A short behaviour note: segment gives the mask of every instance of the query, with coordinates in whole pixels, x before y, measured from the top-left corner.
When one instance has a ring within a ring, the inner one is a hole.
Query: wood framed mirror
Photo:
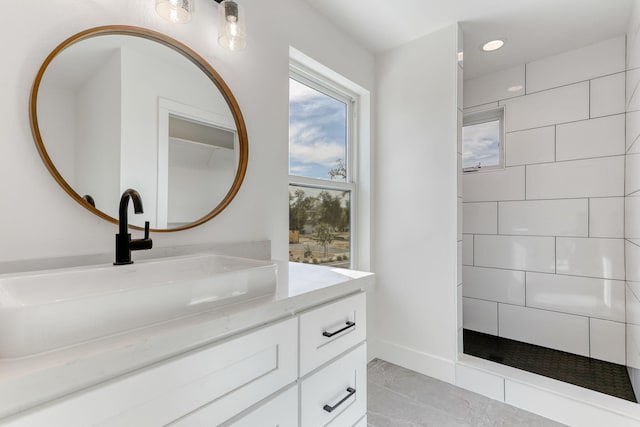
[[[86,30],[70,37],[58,45],[47,57],[38,71],[31,92],[29,112],[34,141],[45,165],[58,184],[75,200],[88,210],[106,220],[116,224],[120,194],[129,187],[141,193],[145,211],[143,215],[130,216],[130,227],[139,229],[148,219],[154,232],[180,231],[200,225],[216,216],[229,205],[237,193],[245,176],[248,159],[248,145],[246,128],[241,111],[230,89],[211,65],[186,45],[155,31],[132,26],[105,26]]]

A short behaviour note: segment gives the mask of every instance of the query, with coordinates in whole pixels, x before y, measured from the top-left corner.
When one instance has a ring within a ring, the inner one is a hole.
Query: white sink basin
[[[140,261],[124,266],[100,265],[0,275],[0,359],[23,357],[154,324],[214,309],[221,306],[264,296],[275,293],[277,273],[276,263],[208,254],[197,254],[186,256]]]

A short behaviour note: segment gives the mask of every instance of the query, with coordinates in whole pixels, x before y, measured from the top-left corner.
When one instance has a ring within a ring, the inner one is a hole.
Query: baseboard
[[[455,384],[455,361],[438,356],[419,351],[405,346],[379,339],[371,338],[369,341],[371,350],[369,354],[371,359],[378,358],[428,376],[453,384]]]

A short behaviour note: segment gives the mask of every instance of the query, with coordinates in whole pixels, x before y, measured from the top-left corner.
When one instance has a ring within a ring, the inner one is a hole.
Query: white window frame
[[[344,182],[332,180],[328,177],[326,179],[312,178],[297,175],[289,174],[289,185],[318,189],[322,189],[338,191],[349,191],[350,214],[349,223],[350,231],[349,254],[350,268],[354,268],[358,265],[356,245],[358,241],[357,221],[358,215],[358,199],[356,178],[358,174],[357,166],[358,134],[358,121],[359,95],[325,76],[296,61],[291,58],[289,70],[289,77],[326,95],[345,103],[347,108],[345,167],[347,171],[347,176]]]
[[[503,169],[505,168],[505,110],[504,106],[499,106],[501,107],[486,109],[464,114],[463,123],[463,127],[499,120],[499,165],[485,166],[479,168],[475,166],[462,169],[464,173],[472,172],[493,171]],[[464,145],[463,147],[463,154],[464,152]]]

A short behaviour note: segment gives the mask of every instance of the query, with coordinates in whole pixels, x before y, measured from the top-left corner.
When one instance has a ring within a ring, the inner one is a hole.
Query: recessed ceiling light
[[[505,43],[505,41],[501,39],[495,39],[497,40],[492,40],[487,42],[482,46],[482,50],[486,52],[494,51],[500,49]]]

